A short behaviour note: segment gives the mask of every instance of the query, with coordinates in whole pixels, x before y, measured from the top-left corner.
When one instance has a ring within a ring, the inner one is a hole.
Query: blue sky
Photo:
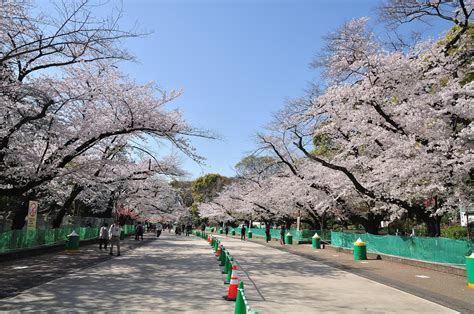
[[[374,6],[381,1],[372,0],[143,0],[124,0],[122,25],[126,28],[137,22],[140,29],[154,32],[147,37],[125,41],[125,45],[137,58],[139,62],[122,64],[123,70],[140,83],[152,80],[164,89],[183,89],[184,93],[174,104],[183,110],[186,118],[192,125],[217,132],[223,139],[218,141],[192,140],[199,153],[208,159],[204,167],[183,158],[183,165],[193,178],[209,172],[214,172],[229,176],[233,175],[233,166],[243,157],[255,148],[254,134],[271,121],[272,113],[280,109],[286,99],[301,96],[309,81],[318,80],[317,72],[308,65],[323,43],[322,39],[328,32],[333,31],[346,21],[361,16],[372,16],[371,22],[376,23]],[[428,35],[434,36],[447,28],[446,24],[436,24],[431,27],[424,27]],[[107,6],[121,4],[117,1],[111,0]]]

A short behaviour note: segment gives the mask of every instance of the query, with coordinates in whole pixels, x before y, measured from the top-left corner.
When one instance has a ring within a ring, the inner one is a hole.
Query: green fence
[[[309,229],[302,230],[290,229],[285,231],[286,235],[289,231],[292,235],[294,241],[311,241],[312,236],[316,233],[320,236],[322,240],[329,241],[331,240],[331,231],[327,230],[307,230]],[[252,233],[254,237],[265,237],[265,228],[251,228]],[[280,239],[280,229],[270,229],[271,238],[276,239]],[[234,228],[237,234],[240,234],[241,228]]]
[[[463,240],[457,240],[445,238],[390,236],[391,235],[382,236],[367,234],[360,234],[337,232],[331,232],[332,245],[345,248],[353,248],[353,243],[360,237],[363,241],[367,243],[367,249],[369,252],[385,254],[425,261],[448,264],[459,265],[465,265],[465,256],[473,244]]]
[[[6,232],[0,234],[0,254],[19,249],[23,249],[59,244],[63,243],[65,240],[67,235],[71,233],[74,229],[79,235],[81,241],[93,239],[98,237],[99,228],[80,228],[64,227],[63,228],[36,230],[13,230]],[[126,235],[134,233],[134,225],[124,225],[123,229]]]
[[[122,226],[122,228],[123,232],[124,230],[125,235],[127,235],[134,234],[135,232],[135,226],[133,225],[126,225]]]

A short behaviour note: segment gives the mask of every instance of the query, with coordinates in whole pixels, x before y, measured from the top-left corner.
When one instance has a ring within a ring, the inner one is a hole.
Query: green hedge
[[[444,228],[441,231],[441,236],[446,238],[457,239],[467,239],[467,229],[466,227],[458,226],[452,226]]]

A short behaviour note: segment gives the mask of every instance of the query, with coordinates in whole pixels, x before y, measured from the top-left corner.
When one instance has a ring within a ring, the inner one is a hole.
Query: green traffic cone
[[[225,248],[223,248],[223,251],[222,249],[221,254],[219,260],[219,266],[224,266],[225,264],[225,260],[226,254],[227,252]]]
[[[228,252],[225,257],[225,259],[224,268],[222,272],[223,274],[227,274],[229,266],[229,259],[230,255]]]
[[[229,266],[226,279],[224,283],[225,284],[230,284],[230,283],[232,272],[233,259],[234,258],[230,257],[230,261],[229,262],[230,266]]]
[[[243,290],[243,283],[244,282],[240,281],[238,286],[238,290],[237,295],[235,308],[234,310],[234,314],[246,314],[247,312],[246,306],[242,295]]]

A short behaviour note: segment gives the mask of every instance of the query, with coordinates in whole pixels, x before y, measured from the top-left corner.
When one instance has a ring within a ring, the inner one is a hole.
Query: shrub
[[[441,232],[441,236],[443,237],[455,239],[463,239],[467,238],[467,229],[466,227],[458,226],[452,226],[448,227],[442,228]]]

